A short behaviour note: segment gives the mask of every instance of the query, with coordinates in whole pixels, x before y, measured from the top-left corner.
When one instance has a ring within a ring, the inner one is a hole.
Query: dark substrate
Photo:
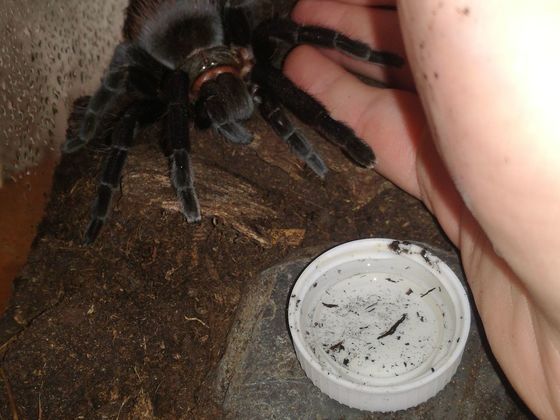
[[[324,182],[299,163],[284,144],[273,135],[257,117],[248,126],[257,134],[254,143],[247,147],[230,145],[209,131],[193,134],[193,157],[203,216],[201,224],[188,225],[180,213],[168,177],[167,163],[158,146],[158,127],[144,132],[129,157],[122,182],[122,191],[116,193],[112,215],[94,246],[82,246],[82,235],[86,227],[104,152],[88,150],[64,158],[57,169],[52,197],[28,262],[17,281],[9,309],[0,320],[0,417],[6,418],[17,412],[20,418],[217,418],[222,412],[209,384],[224,349],[236,309],[246,286],[264,269],[297,256],[314,247],[324,249],[339,242],[368,237],[388,237],[421,241],[443,249],[451,248],[423,206],[373,172],[356,167],[337,149],[306,130],[332,169]]]

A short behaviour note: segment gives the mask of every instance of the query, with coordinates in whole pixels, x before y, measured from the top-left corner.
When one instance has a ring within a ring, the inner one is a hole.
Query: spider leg
[[[370,147],[357,136],[352,129],[343,123],[332,118],[324,106],[314,98],[297,87],[279,70],[270,65],[258,64],[253,69],[252,76],[256,83],[262,86],[266,91],[270,91],[276,98],[281,98],[281,103],[286,107],[303,122],[315,129],[321,135],[339,147],[357,163],[364,167],[373,167],[375,163],[375,156]]]
[[[80,128],[76,137],[68,138],[66,142],[63,146],[63,152],[68,153],[75,152],[91,141],[97,130],[101,116],[106,108],[113,102],[118,94],[122,92],[123,88],[123,82],[126,75],[126,68],[124,65],[127,59],[127,45],[123,43],[117,46],[114,53],[108,70],[102,79],[101,85],[90,99],[85,112]]]
[[[196,106],[199,119],[208,121],[215,130],[228,140],[237,144],[250,144],[253,138],[252,134],[239,121],[248,119],[253,114],[254,106],[253,101],[247,90],[244,82],[229,73],[225,73],[203,84],[200,91]]]
[[[113,124],[118,119],[122,112],[131,106],[134,101],[157,97],[157,88],[160,80],[166,69],[144,51],[127,43],[121,43],[116,48],[108,70],[104,76],[100,87],[90,99],[80,127],[77,136],[68,138],[63,146],[63,152],[70,153],[77,151],[99,135],[103,129]]]
[[[212,127],[221,135],[232,143],[245,145],[251,143],[253,139],[252,135],[239,121],[230,121],[228,115],[223,106],[223,101],[217,97],[210,97],[203,105],[205,113],[212,122]]]
[[[255,32],[253,40],[257,54],[264,54],[269,61],[273,56],[276,63],[280,61],[292,47],[296,45],[305,44],[334,49],[358,60],[394,67],[401,67],[404,63],[403,58],[396,54],[390,52],[374,50],[364,43],[348,37],[337,31],[317,26],[305,25],[298,24],[289,19],[277,18],[268,21],[260,26]]]
[[[319,155],[314,149],[307,139],[292,123],[286,114],[280,102],[271,94],[262,89],[258,89],[255,94],[258,98],[260,112],[266,122],[270,125],[277,135],[291,147],[292,151],[314,171],[319,177],[323,179],[328,171],[327,167]]]
[[[165,142],[170,151],[169,157],[171,166],[171,179],[181,206],[182,212],[189,223],[197,222],[201,220],[200,208],[194,185],[194,178],[191,160],[189,155],[190,149],[190,142],[188,124],[188,88],[189,84],[188,77],[184,72],[178,71],[171,76],[166,89],[170,99],[165,120]]]
[[[135,128],[138,120],[137,110],[131,106],[124,114],[112,133],[112,144],[108,155],[105,160],[101,177],[97,192],[97,196],[91,211],[91,219],[84,236],[84,243],[89,244],[95,241],[108,216],[111,201],[113,193],[119,187],[122,171],[127,158],[128,150],[133,140]]]

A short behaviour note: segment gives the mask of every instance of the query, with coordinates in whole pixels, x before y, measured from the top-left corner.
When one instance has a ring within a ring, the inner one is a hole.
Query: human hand
[[[478,0],[462,3],[455,0],[398,0],[398,12],[373,8],[392,2],[385,0],[348,0],[340,1],[300,0],[291,16],[298,22],[330,27],[367,43],[376,49],[392,51],[407,57],[409,66],[403,69],[386,69],[354,61],[334,51],[320,51],[308,46],[297,47],[285,62],[285,72],[293,81],[322,102],[336,119],[346,122],[374,149],[378,158],[377,170],[405,190],[422,200],[438,219],[443,229],[460,250],[465,271],[494,354],[514,387],[537,416],[544,418],[560,417],[560,277],[557,273],[560,259],[560,125],[556,120],[556,104],[560,95],[560,58],[556,44],[560,37],[560,4],[553,0],[529,3],[516,0],[507,4]],[[396,89],[380,89],[364,85],[346,69],[390,83]]]

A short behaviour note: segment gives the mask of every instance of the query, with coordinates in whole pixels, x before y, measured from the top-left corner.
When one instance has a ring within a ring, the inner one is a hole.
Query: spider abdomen
[[[224,35],[219,9],[213,0],[195,0],[193,1],[169,1],[160,3],[158,9],[142,20],[141,28],[136,30],[137,36],[136,42],[153,57],[170,69],[178,69],[194,51],[223,45]],[[152,10],[147,7],[148,2],[144,2],[146,10]],[[135,13],[142,13],[142,8]]]

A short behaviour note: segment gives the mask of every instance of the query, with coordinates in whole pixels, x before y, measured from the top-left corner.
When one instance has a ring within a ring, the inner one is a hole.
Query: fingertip
[[[377,157],[376,169],[407,191],[417,196],[419,192],[415,171],[416,151],[425,123],[421,106],[416,95],[409,92],[387,89],[379,89],[366,85],[339,65],[326,57],[314,48],[302,46],[297,48],[289,55],[285,65],[285,73],[295,84],[322,103],[336,120],[343,122],[354,130],[357,136],[365,141],[374,151]]]

